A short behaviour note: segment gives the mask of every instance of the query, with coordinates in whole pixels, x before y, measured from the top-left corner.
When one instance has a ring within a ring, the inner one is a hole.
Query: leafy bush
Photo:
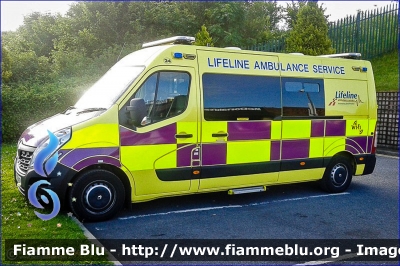
[[[289,36],[286,40],[286,52],[299,52],[308,55],[313,55],[330,54],[334,52],[331,41],[328,36],[328,22],[324,14],[324,9],[315,2],[309,2],[306,4],[301,6],[298,12],[297,19],[293,27],[293,30],[290,31]]]
[[[3,85],[2,92],[2,138],[3,142],[15,142],[27,127],[43,119],[63,111],[68,107],[74,104],[87,86],[74,84],[77,80],[72,79],[68,82],[61,82],[42,85],[38,83],[26,83],[15,85]]]

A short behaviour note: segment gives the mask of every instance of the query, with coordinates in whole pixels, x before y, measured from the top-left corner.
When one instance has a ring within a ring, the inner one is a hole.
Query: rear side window
[[[283,94],[283,116],[325,116],[325,104],[324,87],[323,80],[317,79],[310,79],[288,78],[282,78]]]
[[[203,84],[204,112],[204,118],[208,121],[225,121],[248,120],[271,120],[281,115],[281,100],[280,81],[279,77],[271,77],[223,74],[204,74],[202,77]]]

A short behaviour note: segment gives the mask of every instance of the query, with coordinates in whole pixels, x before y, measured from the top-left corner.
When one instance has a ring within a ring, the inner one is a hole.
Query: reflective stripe
[[[110,147],[114,147],[119,145],[119,138],[118,125],[114,124],[95,124],[90,126],[84,127],[80,129],[73,129],[72,136],[71,140],[67,142],[63,148],[66,149],[73,149],[84,146],[86,148],[95,148]]]
[[[309,156],[310,141],[309,139],[305,139],[303,140],[286,140],[282,141],[282,148],[281,159],[284,160],[289,159],[308,158]]]
[[[123,163],[130,171],[141,170],[145,170],[154,169],[154,167],[167,168],[175,168],[177,163],[176,162],[176,154],[177,144],[166,144],[162,145],[154,145],[128,146],[121,146],[121,158],[123,158]]]
[[[169,125],[147,132],[143,133],[139,133],[121,126],[119,128],[120,135],[121,141],[121,146],[133,146],[144,145],[167,144],[172,144],[176,143],[175,135],[176,133],[176,123]]]
[[[309,158],[322,158],[324,155],[324,151],[323,146],[324,148],[324,138],[311,138],[310,141],[310,147],[309,154]]]
[[[282,139],[298,139],[309,138],[311,135],[311,120],[284,120],[286,121],[282,121]]]
[[[256,162],[263,162],[270,161],[270,154],[271,142],[266,140],[267,141],[249,141],[233,142],[229,142],[227,146],[227,164],[251,163]]]
[[[110,148],[89,148],[77,149],[73,150],[65,155],[61,160],[60,163],[61,163],[71,168],[79,162],[83,160],[91,157],[100,156],[104,156],[113,157],[117,159],[121,158],[120,157],[120,151],[118,147],[114,147]]]
[[[326,120],[326,125],[325,136],[345,136],[346,128],[346,120]]]
[[[347,138],[346,141],[346,150],[351,152],[353,154],[366,153],[367,141],[367,137],[354,137],[352,138]]]
[[[271,121],[247,121],[245,122],[228,122],[228,131],[229,135],[228,137],[228,141],[241,140],[248,140],[271,139]]]
[[[323,137],[325,133],[325,121],[323,120],[312,120],[311,127],[311,137]]]
[[[211,144],[203,144],[201,145],[202,149],[201,148],[202,164],[205,165],[217,165],[226,164],[227,147],[227,143],[213,143]]]
[[[324,140],[324,157],[328,157],[333,156],[338,153],[345,150],[345,141],[346,141],[344,137],[325,137]]]

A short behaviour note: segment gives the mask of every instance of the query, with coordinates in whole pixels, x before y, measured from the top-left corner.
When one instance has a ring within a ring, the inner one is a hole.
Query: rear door
[[[200,90],[202,94],[201,109],[201,169],[200,190],[218,190],[226,188],[241,187],[264,184],[277,180],[279,168],[280,133],[280,122],[275,123],[273,118],[281,116],[281,95],[279,71],[270,71],[266,69],[256,68],[257,64],[263,64],[266,68],[268,63],[277,63],[278,59],[274,56],[262,56],[263,62],[259,61],[259,56],[237,53],[225,53],[198,51],[198,55],[201,74],[200,79]]]

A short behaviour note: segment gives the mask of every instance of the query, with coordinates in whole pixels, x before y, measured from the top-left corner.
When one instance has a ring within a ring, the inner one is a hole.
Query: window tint
[[[202,78],[203,82],[204,114],[205,120],[211,121],[244,120],[261,120],[272,119],[277,116],[281,116],[281,102],[280,81],[279,77],[272,77],[252,76],[238,75],[216,74],[204,74]]]
[[[139,98],[144,99],[147,110],[147,116],[141,125],[145,125],[163,120],[180,114],[186,109],[188,100],[190,77],[188,73],[178,72],[158,72],[149,77],[134,95],[134,98]]]
[[[317,83],[303,83],[303,88],[305,92],[311,92],[318,93],[319,91],[319,84]]]
[[[324,93],[323,80],[317,79],[310,79],[288,78],[282,78],[282,83],[284,88],[283,93],[283,116],[325,116],[325,102]]]
[[[300,82],[286,82],[285,85],[285,90],[289,92],[300,92],[302,89],[302,83]]]

